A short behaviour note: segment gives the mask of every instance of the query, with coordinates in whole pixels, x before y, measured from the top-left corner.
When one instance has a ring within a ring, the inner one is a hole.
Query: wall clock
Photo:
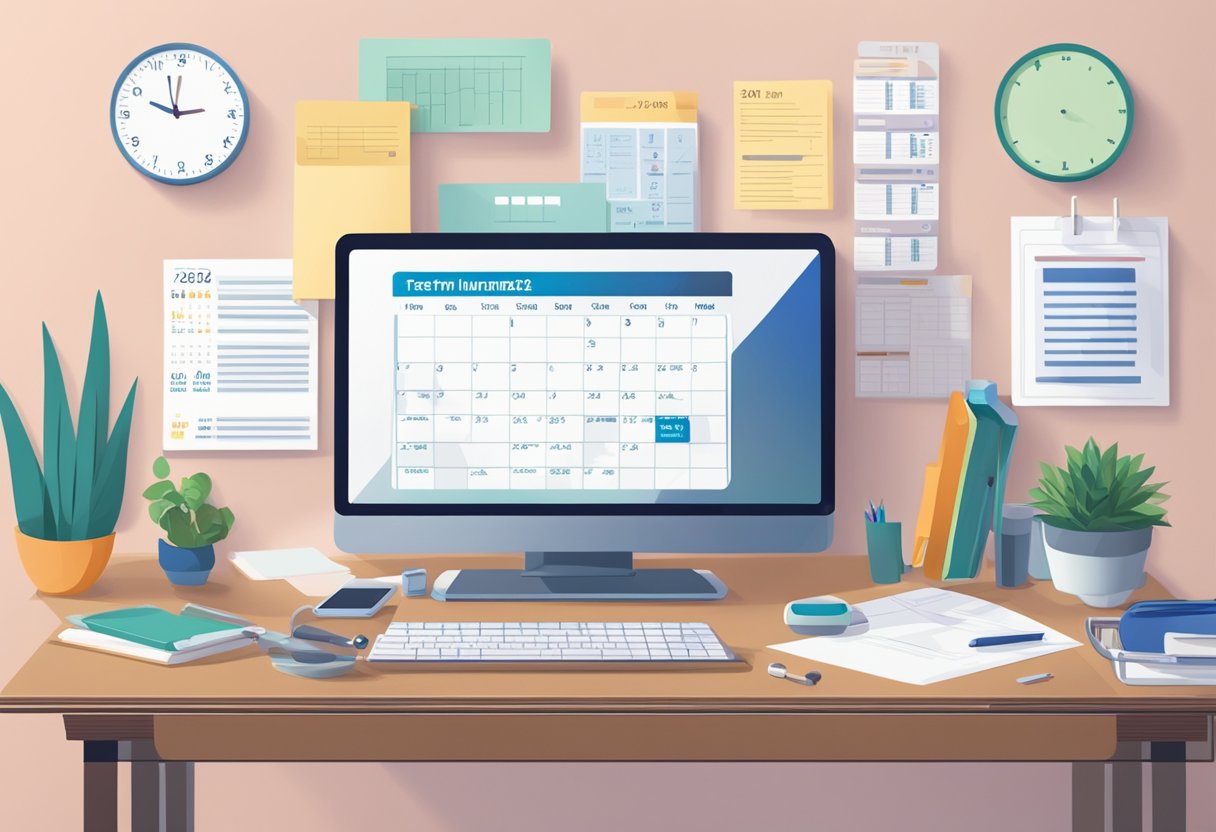
[[[1022,168],[1040,178],[1053,181],[1077,181],[1093,177],[1110,167],[1123,151],[1132,133],[1134,109],[1131,91],[1121,71],[1109,58],[1097,51],[1081,45],[1064,43],[1041,47],[1023,56],[1007,71],[998,89],[995,104],[996,131],[1006,152]]]
[[[171,43],[151,48],[134,59],[121,73],[113,90],[110,112],[112,134],[119,149],[131,166],[159,182],[182,185],[206,181],[228,168],[242,149],[249,129],[249,107],[246,91],[231,67],[214,52],[189,43]]]

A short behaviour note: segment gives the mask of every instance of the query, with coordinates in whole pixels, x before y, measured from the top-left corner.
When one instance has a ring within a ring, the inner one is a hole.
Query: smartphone
[[[396,591],[395,585],[373,580],[355,579],[345,584],[314,608],[315,615],[322,617],[357,618],[369,618],[375,615]]]

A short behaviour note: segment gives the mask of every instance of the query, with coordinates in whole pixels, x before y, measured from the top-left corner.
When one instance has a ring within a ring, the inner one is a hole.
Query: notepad
[[[295,130],[296,146],[293,203],[293,246],[294,298],[299,299],[333,299],[335,291],[335,244],[346,233],[410,232],[410,104],[401,102],[301,101],[296,104]]]
[[[833,203],[832,82],[825,80],[734,82],[735,208],[745,210],[770,209],[832,209]]]

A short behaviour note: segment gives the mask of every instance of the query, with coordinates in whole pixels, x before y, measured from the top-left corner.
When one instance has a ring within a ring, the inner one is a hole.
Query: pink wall
[[[654,2],[325,2],[273,0],[214,5],[154,2],[8,3],[0,20],[0,73],[9,91],[0,119],[0,233],[5,259],[0,317],[0,378],[35,423],[40,419],[39,321],[46,319],[55,333],[71,386],[81,380],[92,291],[105,290],[114,342],[115,384],[141,377],[131,456],[131,495],[120,523],[118,551],[151,551],[157,536],[136,496],[158,447],[161,398],[160,260],[169,256],[290,257],[293,101],[356,96],[357,39],[363,36],[544,36],[553,40],[553,130],[547,135],[421,135],[413,143],[414,228],[435,230],[437,183],[576,179],[578,92],[587,89],[687,89],[699,91],[705,230],[826,231],[840,248],[838,501],[843,510],[835,550],[859,552],[863,540],[856,512],[865,498],[883,496],[895,519],[914,520],[924,464],[935,455],[944,412],[943,402],[857,401],[852,393],[852,339],[850,137],[851,60],[859,39],[937,40],[943,56],[944,194],[941,270],[975,275],[974,373],[1009,389],[1008,215],[1061,213],[1076,192],[1085,211],[1104,210],[1117,194],[1126,214],[1169,215],[1172,234],[1173,406],[1167,409],[1025,409],[1011,488],[1016,495],[1031,485],[1037,462],[1090,435],[1146,453],[1171,483],[1174,528],[1158,535],[1149,566],[1174,592],[1189,597],[1216,596],[1207,506],[1216,456],[1206,435],[1216,401],[1204,363],[1216,291],[1202,265],[1202,246],[1212,241],[1211,138],[1216,132],[1207,74],[1196,70],[1214,17],[1205,3],[1141,5],[1083,0],[1010,4],[891,0],[770,0],[766,3]],[[199,829],[254,828],[276,822],[306,831],[400,818],[416,830],[733,827],[796,824],[855,828],[1066,829],[1069,770],[1063,766],[406,766],[249,766],[201,766],[198,778]],[[213,182],[182,189],[141,178],[121,159],[109,135],[106,106],[117,72],[140,50],[173,39],[208,45],[231,63],[251,91],[251,136],[239,161]],[[1124,69],[1136,95],[1136,132],[1122,160],[1095,181],[1070,187],[1033,180],[1007,160],[992,131],[995,84],[1013,60],[1036,45],[1077,40],[1106,52]],[[837,208],[830,212],[740,212],[731,208],[731,81],[828,77],[836,83]],[[175,457],[210,471],[239,520],[231,545],[243,548],[314,544],[330,550],[331,440],[316,454]],[[64,742],[57,717],[4,717],[7,752],[0,757],[0,793],[11,828],[72,828],[79,816],[80,750]],[[11,554],[0,559],[0,678],[7,678],[55,625]],[[1210,798],[1216,766],[1192,766],[1191,822],[1216,822]],[[956,799],[931,824],[906,810],[948,776]],[[331,428],[332,366],[323,366],[322,432]],[[12,522],[8,476],[0,476],[0,528]],[[550,803],[542,808],[519,799],[551,783]],[[325,353],[332,342],[332,309],[323,315]],[[1023,816],[1007,812],[1012,793]]]

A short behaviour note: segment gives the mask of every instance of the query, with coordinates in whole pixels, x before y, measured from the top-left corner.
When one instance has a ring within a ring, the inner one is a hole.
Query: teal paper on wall
[[[606,232],[608,228],[608,205],[605,185],[601,183],[511,183],[507,184],[444,184],[439,186],[439,231],[444,232]]]
[[[361,39],[359,43],[359,89],[361,101],[405,101],[413,103],[412,132],[548,132],[550,128],[551,76],[551,45],[548,39],[417,38],[413,39]]]

